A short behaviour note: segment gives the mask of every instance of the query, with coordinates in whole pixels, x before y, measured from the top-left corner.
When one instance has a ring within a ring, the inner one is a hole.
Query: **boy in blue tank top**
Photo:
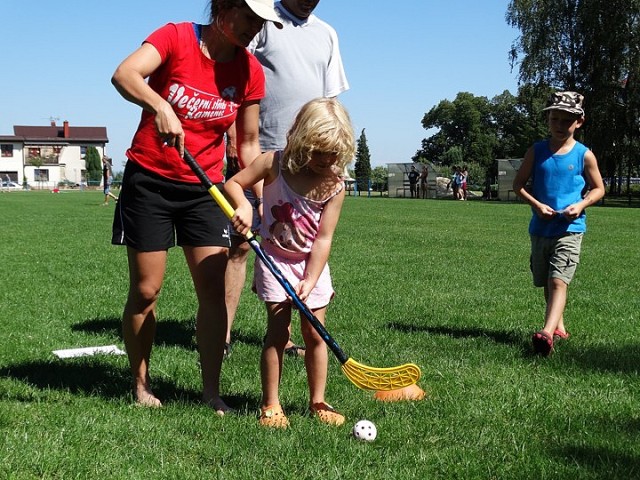
[[[569,334],[565,328],[563,315],[566,304],[568,286],[572,279],[579,261],[582,237],[586,229],[585,208],[597,202],[604,196],[605,190],[595,155],[586,147],[574,139],[574,132],[584,124],[583,96],[575,92],[557,92],[550,96],[545,109],[550,133],[550,139],[535,143],[527,152],[513,183],[513,191],[530,205],[533,213],[529,226],[531,245],[531,268],[534,286],[543,287],[546,304],[544,327],[532,335],[532,342],[536,353],[546,356],[553,352],[554,340],[569,338]]]

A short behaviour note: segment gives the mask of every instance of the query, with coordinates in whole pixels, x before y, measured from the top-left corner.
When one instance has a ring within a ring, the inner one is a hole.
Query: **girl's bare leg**
[[[325,402],[325,392],[327,380],[328,364],[328,353],[326,344],[320,336],[306,319],[301,314],[301,331],[306,345],[305,364],[307,373],[310,397],[310,404]],[[314,314],[324,326],[325,320],[326,307],[324,307],[313,311]]]
[[[287,303],[267,303],[266,306],[268,318],[267,331],[263,347],[261,359],[262,407],[268,407],[279,404],[279,387],[282,371],[282,365],[285,346],[289,338],[289,327],[291,319],[291,305]]]

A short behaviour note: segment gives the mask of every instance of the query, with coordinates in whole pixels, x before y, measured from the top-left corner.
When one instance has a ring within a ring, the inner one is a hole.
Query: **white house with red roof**
[[[86,182],[86,167],[84,158],[87,147],[94,146],[102,159],[105,154],[105,148],[108,140],[106,127],[78,127],[70,126],[68,121],[64,121],[62,126],[57,125],[53,120],[49,126],[14,126],[14,135],[0,135],[0,176],[2,180],[9,179],[20,184],[25,180],[33,187],[53,188],[65,183],[75,185]]]

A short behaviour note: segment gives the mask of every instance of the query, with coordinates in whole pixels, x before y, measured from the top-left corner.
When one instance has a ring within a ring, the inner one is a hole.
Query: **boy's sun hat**
[[[547,101],[547,106],[542,111],[557,110],[562,110],[577,115],[584,116],[583,104],[584,98],[581,94],[571,91],[565,91],[561,92],[556,92],[550,95]]]
[[[245,0],[246,3],[251,9],[254,13],[265,20],[273,22],[277,28],[282,29],[283,26],[275,10],[273,0]]]

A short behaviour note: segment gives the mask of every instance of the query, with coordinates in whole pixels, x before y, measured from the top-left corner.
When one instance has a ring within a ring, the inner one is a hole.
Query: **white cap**
[[[283,26],[274,8],[274,4],[273,0],[245,0],[246,3],[251,9],[254,13],[265,20],[273,22],[277,28],[282,29]]]

